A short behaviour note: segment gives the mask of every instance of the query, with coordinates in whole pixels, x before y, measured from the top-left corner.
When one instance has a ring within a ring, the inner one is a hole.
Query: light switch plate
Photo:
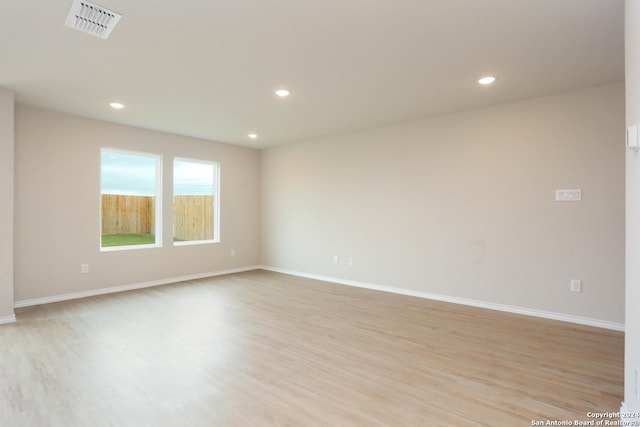
[[[556,189],[555,192],[555,201],[581,201],[582,197],[581,196],[581,189]]]

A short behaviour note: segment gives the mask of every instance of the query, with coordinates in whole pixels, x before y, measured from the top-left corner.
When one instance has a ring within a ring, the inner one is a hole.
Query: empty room
[[[640,425],[640,244],[640,3],[636,0],[565,0],[233,1],[67,0],[0,3],[0,426],[431,426]]]

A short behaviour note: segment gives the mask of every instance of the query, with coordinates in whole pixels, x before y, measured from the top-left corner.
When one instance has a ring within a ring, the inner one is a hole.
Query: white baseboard
[[[212,272],[203,273],[163,279],[152,281],[91,290],[32,299],[17,301],[14,303],[14,307],[17,308],[44,304],[106,294],[145,288],[185,281],[235,273],[254,270],[259,268],[259,266],[248,266],[244,267],[220,270]],[[2,318],[0,318],[0,323],[2,323]]]
[[[259,266],[260,269],[296,276],[345,285],[392,293],[405,295],[428,299],[471,306],[518,314],[550,319],[619,331],[624,331],[624,324],[620,323],[584,317],[514,306],[493,303],[425,292],[362,282],[345,279],[302,272],[267,266]]]
[[[14,308],[25,307],[100,295],[150,287],[197,279],[260,269],[317,280],[351,286],[386,292],[483,308],[537,317],[562,321],[591,326],[620,331],[624,331],[624,324],[596,319],[521,307],[498,304],[450,296],[362,282],[339,278],[261,265],[249,266],[170,278],[153,281],[111,287],[19,301],[14,302]],[[15,322],[17,317],[13,316],[0,317],[0,324]]]
[[[4,324],[16,322],[16,317],[14,313],[13,315],[5,316],[0,317],[0,324]]]

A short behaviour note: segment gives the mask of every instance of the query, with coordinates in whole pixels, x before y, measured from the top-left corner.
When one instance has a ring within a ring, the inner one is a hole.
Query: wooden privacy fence
[[[102,234],[149,234],[154,232],[155,196],[141,196],[106,194],[102,194]],[[179,240],[213,240],[213,196],[199,195],[181,195],[174,197],[173,209],[174,219],[174,239]]]
[[[187,241],[196,240],[213,240],[213,196],[199,195],[181,195],[173,197],[174,231],[174,239]]]
[[[107,194],[102,194],[102,234],[149,234],[153,232],[155,227],[154,222],[155,202],[155,197],[151,196],[138,196]]]

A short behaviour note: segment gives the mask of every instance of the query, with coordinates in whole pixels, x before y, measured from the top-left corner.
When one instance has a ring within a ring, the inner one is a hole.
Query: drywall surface
[[[259,153],[255,150],[77,117],[18,105],[16,119],[16,300],[20,301],[218,271],[257,264],[258,259],[258,189]],[[164,247],[100,253],[100,151],[102,147],[160,154],[163,158],[163,200],[171,200],[173,157],[179,157],[220,162],[221,172],[221,190],[220,243],[173,247],[172,240],[172,203],[165,203],[163,211]],[[89,273],[81,273],[82,263],[89,264]],[[230,250],[235,249],[235,256],[231,257]]]
[[[276,268],[429,293],[622,323],[624,316],[624,85],[620,83],[436,117],[404,124],[274,148],[261,152],[261,264]],[[555,202],[555,189],[582,189],[582,202]],[[583,293],[570,293],[570,279],[582,280]]]
[[[625,403],[629,411],[640,412],[640,401],[636,375],[640,367],[640,312],[638,308],[640,301],[640,152],[628,150],[626,156],[626,307],[625,360]],[[625,36],[626,112],[626,122],[628,126],[640,124],[640,29],[637,25],[640,21],[640,2],[633,0],[627,0],[625,4]]]
[[[14,268],[13,264],[14,258],[13,240],[14,228],[14,97],[12,91],[0,88],[0,237],[0,324],[13,320],[14,312],[13,302],[14,298]]]

